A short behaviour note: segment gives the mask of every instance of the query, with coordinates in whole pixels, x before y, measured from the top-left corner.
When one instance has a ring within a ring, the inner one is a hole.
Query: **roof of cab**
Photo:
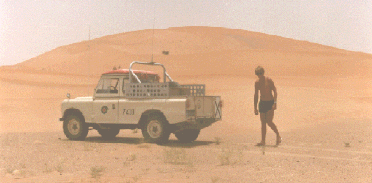
[[[114,70],[103,73],[103,75],[112,74],[129,74],[129,69],[117,69],[119,70]],[[135,74],[139,74],[154,75],[158,75],[158,74],[152,71],[135,70],[132,70]]]

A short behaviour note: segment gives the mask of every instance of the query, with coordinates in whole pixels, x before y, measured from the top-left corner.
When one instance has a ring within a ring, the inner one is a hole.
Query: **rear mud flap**
[[[172,133],[174,133],[187,129],[196,129],[200,130],[209,126],[218,120],[214,119],[215,118],[204,118],[202,119],[197,119],[196,121],[190,122],[183,122],[177,123],[173,125],[172,126]]]

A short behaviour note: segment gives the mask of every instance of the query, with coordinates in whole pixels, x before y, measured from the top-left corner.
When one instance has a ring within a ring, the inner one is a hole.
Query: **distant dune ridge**
[[[253,76],[252,69],[258,65],[262,65],[271,71],[272,75],[341,75],[345,76],[356,75],[366,75],[371,68],[372,55],[357,52],[353,52],[313,43],[248,31],[214,27],[181,27],[175,28],[136,31],[106,36],[92,40],[59,47],[55,49],[17,65],[21,68],[30,68],[39,70],[88,75],[97,75],[110,69],[114,66],[128,67],[129,63],[135,60],[142,61],[150,61],[154,53],[154,61],[167,64],[171,73],[183,75],[198,74],[196,75],[207,74],[245,75]],[[162,54],[163,51],[169,51],[168,55]],[[193,70],[192,74],[187,70]]]

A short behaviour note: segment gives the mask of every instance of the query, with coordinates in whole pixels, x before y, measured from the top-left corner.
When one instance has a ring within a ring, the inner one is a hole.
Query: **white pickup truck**
[[[113,138],[119,133],[120,129],[141,129],[143,135],[146,141],[150,142],[163,143],[167,142],[171,133],[174,133],[178,140],[182,142],[192,142],[198,137],[200,130],[221,119],[222,115],[221,111],[222,103],[220,96],[205,96],[205,85],[180,85],[171,78],[167,73],[163,64],[152,62],[138,62],[136,61],[131,63],[129,69],[120,69],[107,72],[102,75],[92,97],[78,97],[70,100],[70,96],[61,103],[62,113],[63,129],[66,137],[72,140],[84,140],[90,129],[96,129],[103,138]],[[160,82],[160,77],[157,73],[149,71],[132,70],[133,64],[143,64],[153,66],[159,66],[163,68],[163,82]]]

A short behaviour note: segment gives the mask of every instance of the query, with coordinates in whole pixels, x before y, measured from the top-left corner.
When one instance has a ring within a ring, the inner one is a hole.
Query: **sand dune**
[[[127,67],[132,60],[150,61],[153,52],[154,60],[168,65],[170,71],[182,75],[188,74],[190,69],[194,71],[191,75],[219,74],[223,73],[230,74],[234,73],[252,76],[251,70],[259,63],[271,70],[271,74],[280,75],[320,75],[324,74],[331,75],[353,75],[364,71],[365,75],[371,68],[371,55],[343,50],[304,41],[300,41],[286,38],[241,30],[236,30],[221,28],[199,27],[183,27],[181,28],[171,28],[163,30],[147,30],[131,32],[108,36],[88,41],[63,46],[17,65],[17,67],[28,69],[42,70],[46,72],[72,73],[76,74],[97,75],[115,66]],[[161,51],[169,51],[169,55],[163,55]],[[185,71],[176,68],[187,66]]]
[[[59,47],[34,58],[13,66],[0,67],[0,83],[2,87],[0,91],[0,131],[3,135],[12,132],[36,132],[42,136],[49,132],[62,134],[62,123],[57,120],[61,117],[60,104],[68,92],[74,97],[92,95],[100,74],[115,67],[127,68],[132,61],[150,61],[153,53],[154,62],[164,63],[173,79],[181,83],[203,83],[207,85],[207,95],[221,95],[224,101],[223,120],[202,131],[200,138],[202,142],[212,142],[217,137],[226,142],[240,143],[249,145],[245,162],[261,151],[250,147],[259,140],[260,119],[253,114],[253,86],[255,79],[254,68],[261,64],[266,70],[267,75],[273,79],[278,89],[278,107],[274,121],[283,135],[285,148],[273,151],[268,161],[262,157],[261,161],[269,163],[278,157],[285,170],[278,170],[283,173],[288,170],[292,173],[293,179],[269,177],[268,181],[313,181],[308,177],[301,176],[307,169],[294,170],[284,163],[290,153],[289,164],[295,163],[297,158],[304,160],[304,167],[315,163],[307,157],[320,157],[324,155],[320,151],[327,148],[339,152],[344,148],[344,142],[357,143],[358,152],[370,152],[372,147],[370,123],[372,119],[372,55],[358,52],[353,52],[313,43],[242,30],[210,27],[181,27],[161,30],[143,30],[119,34]],[[325,158],[329,165],[325,165],[320,162],[315,162],[316,166],[328,175],[334,173],[344,176],[354,175],[342,170],[349,169],[362,170],[352,180],[363,182],[372,179],[370,175],[364,174],[366,169],[371,169],[371,158],[363,156],[364,163],[357,164],[350,156],[349,152],[332,154]],[[248,181],[265,181],[259,177],[260,170],[252,169],[256,173],[251,180],[243,176],[246,163],[235,170],[243,175],[235,177],[223,176],[221,180]],[[212,167],[212,174],[204,174],[209,180],[226,168],[214,167],[215,163],[195,163],[198,170],[207,171],[203,166]],[[37,177],[27,174],[25,181],[32,181],[42,177],[45,182],[56,179],[55,175],[43,175],[36,173]],[[317,148],[316,153],[311,149],[306,150],[307,156],[302,156],[294,148],[302,148],[305,143]],[[155,172],[142,181],[160,180],[162,173]],[[185,173],[176,172],[175,177],[167,177],[171,181],[179,180]],[[337,167],[339,159],[344,162],[345,158],[353,164]],[[310,176],[319,176],[321,182],[326,177],[314,172]],[[336,176],[331,176],[331,180],[338,182],[344,180]],[[273,133],[268,131],[268,141],[273,142]],[[4,162],[2,169],[6,169],[10,161],[0,160]],[[48,141],[55,147],[61,141]],[[90,138],[98,138],[96,133],[91,133]],[[162,148],[151,147],[156,153]],[[191,179],[199,183],[206,179]],[[139,157],[148,156],[137,151]],[[11,152],[1,157],[12,157]],[[254,161],[254,166],[259,167],[259,162]],[[106,180],[114,181],[120,179],[108,178]],[[163,51],[169,51],[169,55],[162,54]],[[210,149],[207,143],[202,148]],[[42,169],[43,164],[39,164],[37,168]],[[72,180],[79,174],[74,173]],[[8,176],[6,180],[15,180]],[[331,164],[334,169],[327,169]],[[199,175],[191,171],[191,175]],[[50,158],[51,154],[44,154]],[[88,166],[93,166],[91,161]],[[313,167],[312,171],[318,170]]]

